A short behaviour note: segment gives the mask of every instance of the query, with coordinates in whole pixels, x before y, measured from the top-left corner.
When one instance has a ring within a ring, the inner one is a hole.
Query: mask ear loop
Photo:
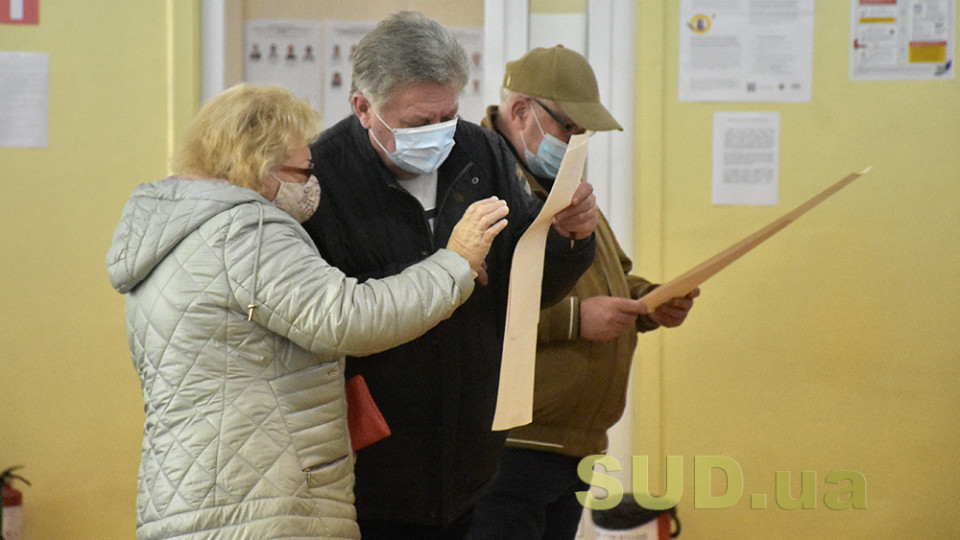
[[[545,137],[546,135],[542,127],[536,114],[536,113],[531,111],[531,115],[532,114],[537,125],[539,130],[540,130],[542,135]]]
[[[530,151],[528,146],[526,142],[523,134],[523,130],[520,130],[519,133],[521,137],[521,140],[524,146],[524,148],[526,151]]]
[[[375,141],[386,154],[391,154],[379,140],[375,133],[375,132],[372,128],[368,130],[373,137]],[[396,132],[393,128],[388,125],[379,115],[377,111],[373,108],[371,103],[371,109],[384,126],[388,128],[391,132],[395,134]]]
[[[273,196],[275,201],[278,195],[279,197],[280,190],[282,187],[284,183],[284,181],[279,178],[275,173],[271,171],[269,173],[278,183],[277,193]]]
[[[396,133],[396,130],[387,124],[379,115],[375,108],[374,110],[371,104],[371,109],[373,110],[375,115],[384,125],[384,126],[388,128],[391,132]]]
[[[536,113],[533,109],[529,104],[529,100],[526,100],[528,113],[533,116],[540,130],[542,135],[546,136],[545,135],[536,117]],[[525,150],[530,152],[536,155],[536,152],[531,151],[525,140],[523,133],[523,128],[519,132]]]

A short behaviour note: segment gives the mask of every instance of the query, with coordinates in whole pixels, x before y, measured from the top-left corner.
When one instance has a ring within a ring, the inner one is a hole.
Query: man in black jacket
[[[358,521],[364,538],[461,538],[467,533],[474,504],[495,469],[505,434],[490,431],[496,402],[511,260],[516,243],[543,205],[518,176],[511,153],[497,134],[457,118],[459,95],[467,81],[467,58],[451,32],[419,13],[402,12],[385,19],[359,43],[354,62],[352,105],[355,114],[327,130],[311,147],[315,171],[323,189],[319,209],[304,225],[327,261],[360,280],[394,274],[444,246],[453,227],[471,202],[496,195],[509,205],[508,226],[493,243],[475,293],[454,315],[417,340],[373,356],[347,359],[347,376],[362,373],[393,434],[357,453],[355,492]],[[598,212],[590,185],[579,186],[571,205],[556,215],[547,242],[541,302],[546,305],[563,297],[593,260]]]

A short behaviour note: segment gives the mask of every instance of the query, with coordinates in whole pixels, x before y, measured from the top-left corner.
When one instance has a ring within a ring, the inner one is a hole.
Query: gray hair
[[[383,20],[359,42],[354,58],[351,93],[361,92],[376,105],[384,102],[397,87],[425,82],[443,85],[456,83],[461,91],[466,86],[469,76],[469,68],[466,53],[452,32],[438,23],[417,12],[403,11],[394,14]]]
[[[500,103],[505,104],[517,99],[525,98],[527,95],[516,92],[505,87],[500,87]]]

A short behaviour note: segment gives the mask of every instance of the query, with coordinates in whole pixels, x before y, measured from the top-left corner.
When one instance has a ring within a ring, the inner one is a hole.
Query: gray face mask
[[[271,172],[271,174],[280,184],[277,194],[273,202],[276,206],[290,215],[300,223],[304,222],[312,216],[318,208],[321,190],[317,178],[312,175],[305,183],[285,182]]]

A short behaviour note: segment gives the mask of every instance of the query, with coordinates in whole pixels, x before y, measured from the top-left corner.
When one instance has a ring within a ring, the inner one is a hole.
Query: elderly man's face
[[[375,140],[379,140],[387,152],[393,152],[397,149],[391,128],[398,129],[426,126],[455,119],[458,111],[460,87],[455,83],[444,85],[424,82],[396,88],[389,98],[376,109],[366,97],[359,93],[353,96],[354,109],[362,125],[369,131],[371,144],[382,160],[399,178],[410,178],[417,175],[398,169]]]
[[[537,146],[547,132],[566,144],[570,139],[573,135],[585,133],[585,129],[575,123],[557,106],[553,104],[547,105],[548,101],[531,97],[527,101],[530,107],[531,117],[526,127],[529,131],[529,141]]]

